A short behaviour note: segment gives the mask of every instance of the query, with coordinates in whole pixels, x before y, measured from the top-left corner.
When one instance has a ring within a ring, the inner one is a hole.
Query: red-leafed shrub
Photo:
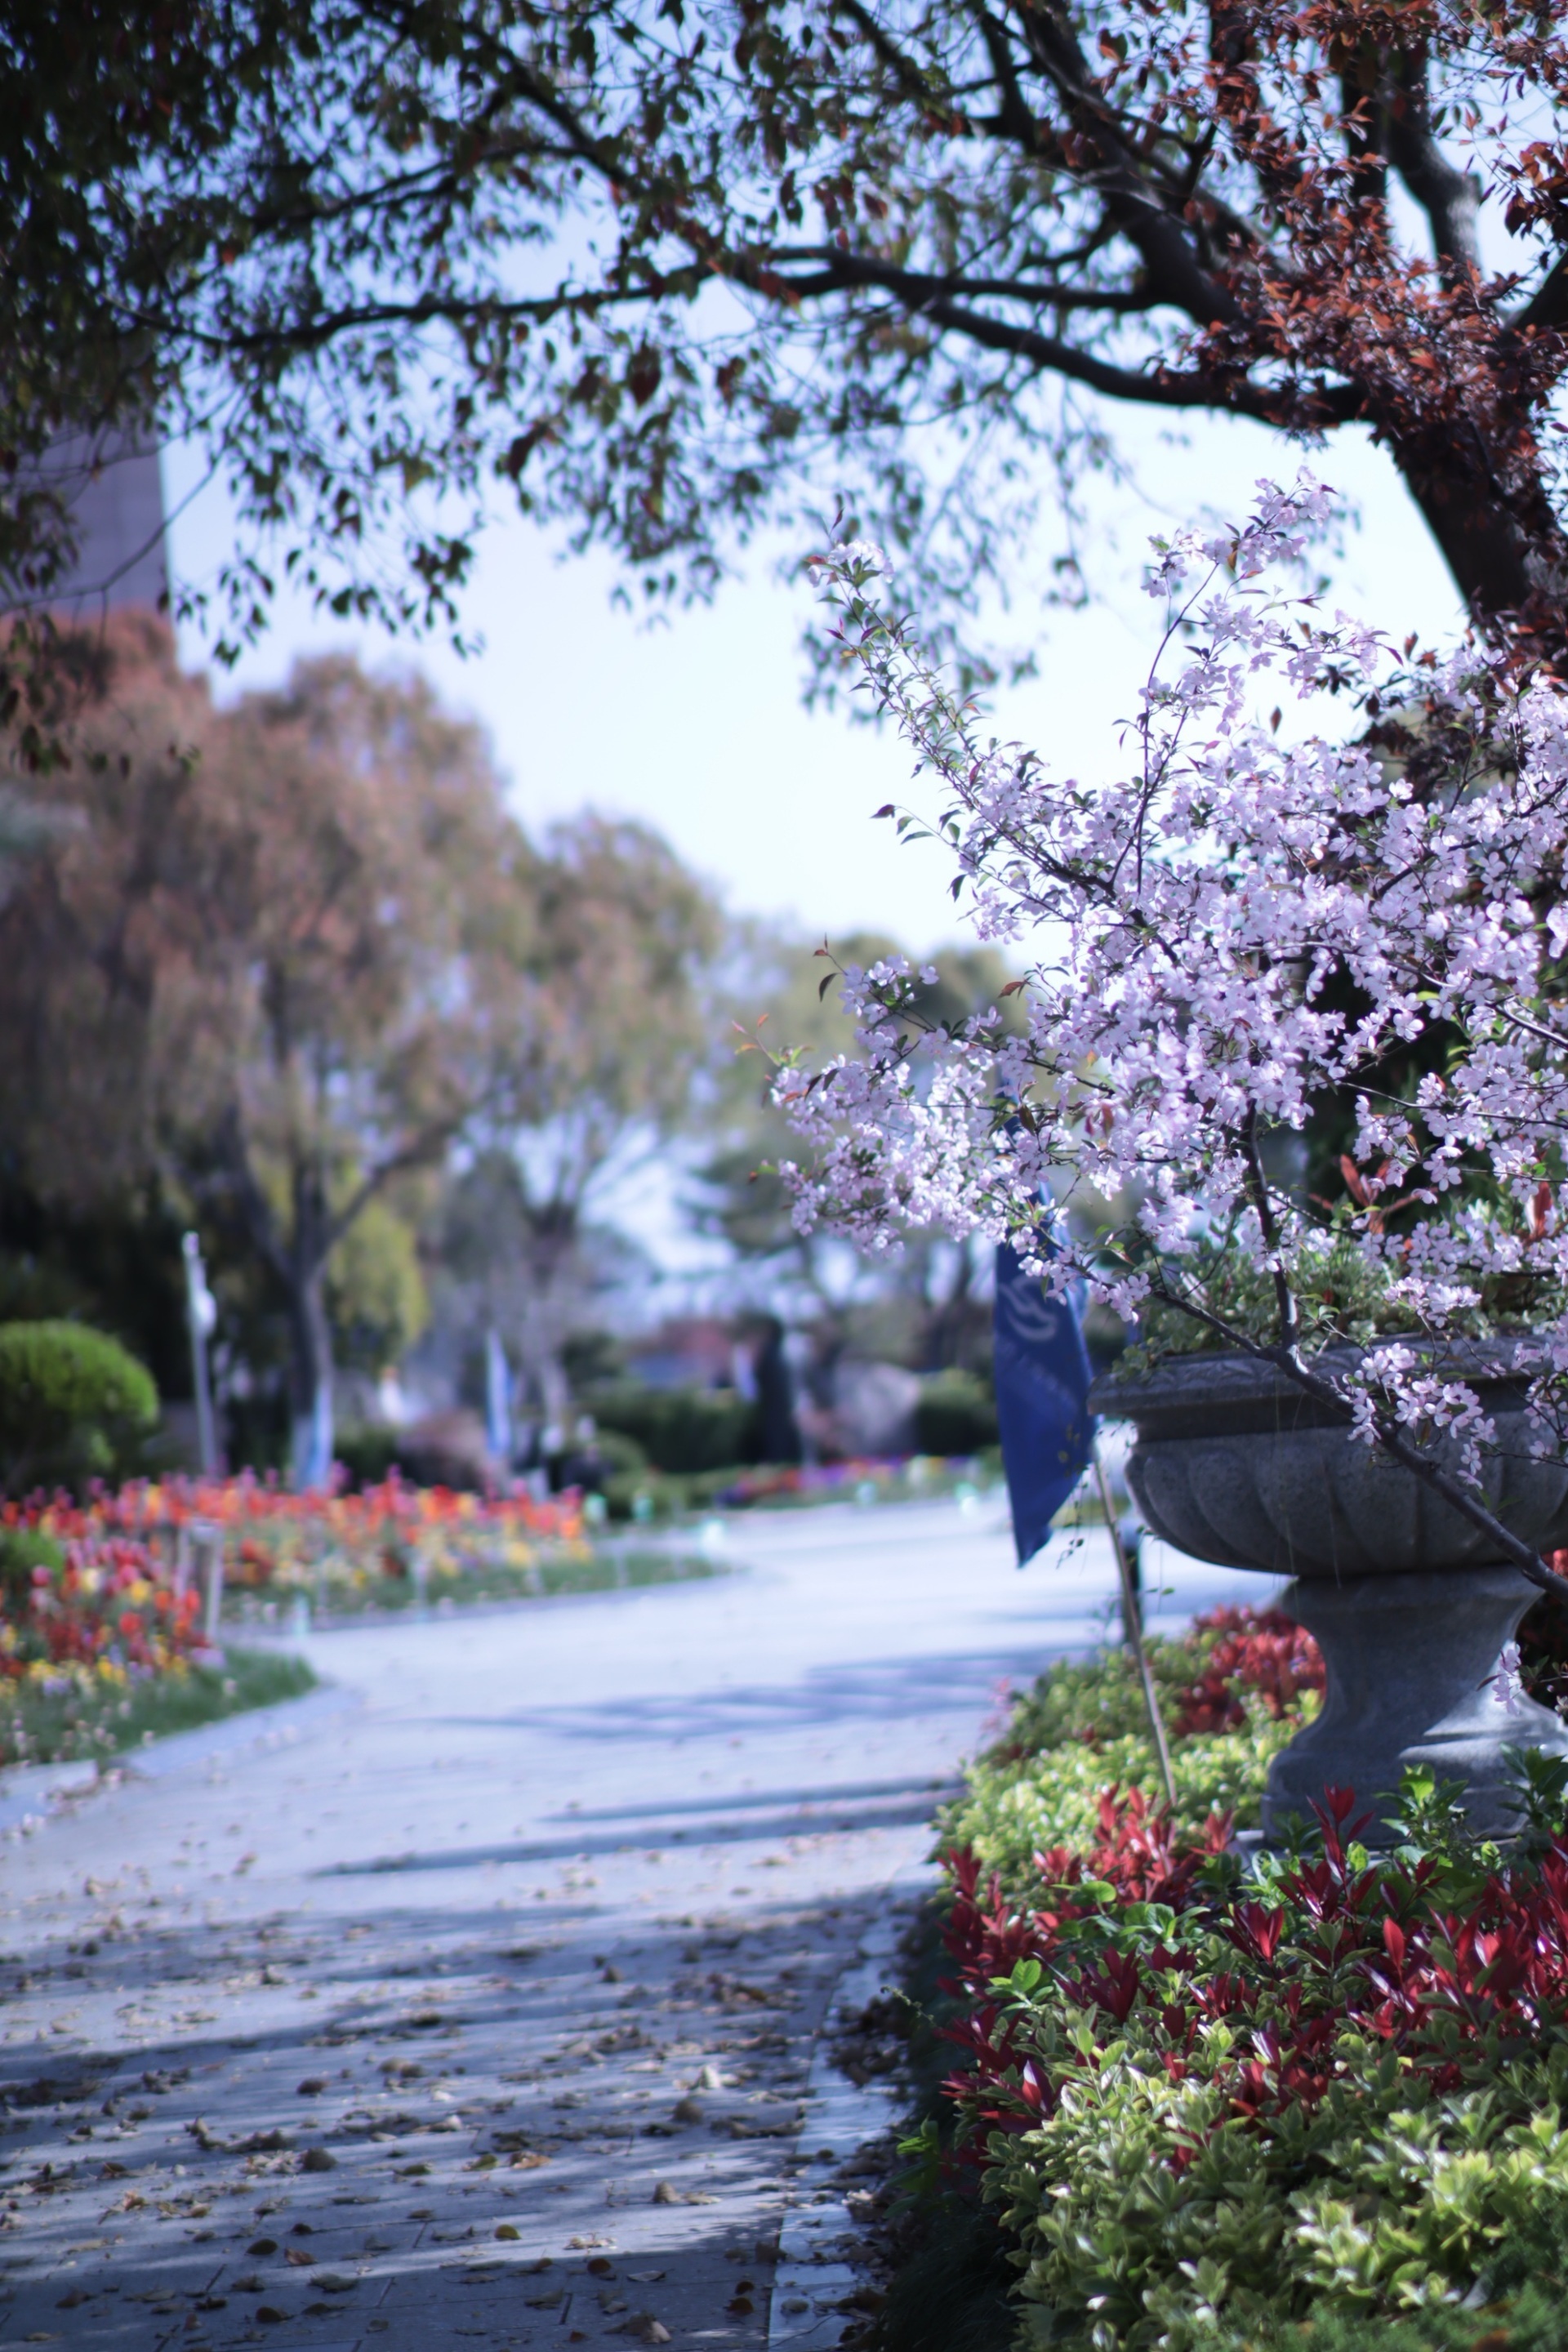
[[[1446,2313],[1441,2328],[1391,2339],[1391,2352],[1474,2352],[1482,2307],[1534,2314],[1517,2350],[1559,2343],[1537,2253],[1568,2236],[1568,1767],[1542,1755],[1521,1765],[1521,1837],[1511,1851],[1474,1842],[1452,1798],[1421,1774],[1408,1778],[1398,1846],[1373,1855],[1357,1843],[1365,1822],[1351,1791],[1332,1791],[1306,1848],[1247,1857],[1232,1843],[1229,1815],[1173,1817],[1139,1787],[1108,1787],[1085,1816],[1081,1720],[1093,1720],[1095,1675],[1103,1675],[1113,1727],[1123,1701],[1124,1661],[1063,1666],[1018,1706],[1012,1728],[1056,1738],[1004,1767],[985,1758],[959,1815],[1005,1864],[992,1871],[965,1843],[948,1853],[949,2037],[963,2053],[945,2085],[956,2151],[1001,2219],[1027,2314],[1024,2336],[1071,2352],[1222,2352],[1294,2340],[1301,2322],[1371,2323]],[[1322,1667],[1282,1615],[1225,1611],[1162,1649],[1161,1685],[1184,1704],[1178,1760],[1235,1740],[1251,1693],[1287,1727]],[[1039,1836],[1031,1863],[1006,1831],[1025,1790],[1031,1820],[1089,1822],[1060,1842]],[[1337,2351],[1373,2352],[1371,2336],[1332,2336]],[[1246,1750],[1260,1781],[1268,1742]],[[1189,1761],[1179,1785],[1202,1786]]]
[[[1321,1654],[1312,1637],[1278,1609],[1259,1611],[1247,1607],[1220,1607],[1196,1619],[1188,1643],[1203,1655],[1202,1668],[1182,1695],[1172,1728],[1178,1738],[1238,1728],[1245,1719],[1244,1693],[1257,1693],[1275,1719],[1282,1717],[1305,1691],[1321,1692],[1326,1679]]]

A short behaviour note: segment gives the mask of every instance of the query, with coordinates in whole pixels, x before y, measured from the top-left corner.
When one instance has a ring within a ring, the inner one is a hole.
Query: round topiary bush
[[[0,1484],[8,1493],[19,1494],[41,1484],[72,1484],[113,1472],[158,1419],[157,1388],[145,1368],[109,1336],[68,1320],[0,1323]]]

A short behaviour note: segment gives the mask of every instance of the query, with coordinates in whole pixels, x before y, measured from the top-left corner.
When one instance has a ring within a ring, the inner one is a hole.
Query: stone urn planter
[[[1478,1831],[1506,1835],[1513,1827],[1505,1749],[1528,1744],[1568,1756],[1568,1726],[1534,1702],[1516,1697],[1511,1713],[1496,1682],[1502,1650],[1537,1595],[1517,1570],[1495,1560],[1484,1537],[1408,1472],[1361,1442],[1271,1366],[1234,1353],[1176,1358],[1142,1380],[1102,1378],[1089,1396],[1095,1412],[1135,1425],[1127,1480],[1152,1531],[1184,1552],[1217,1564],[1292,1578],[1281,1605],[1319,1641],[1328,1672],[1325,1706],[1271,1765],[1263,1811],[1266,1840],[1292,1814],[1306,1817],[1327,1786],[1351,1787],[1368,1811],[1396,1791],[1405,1767],[1424,1764],[1465,1788],[1467,1808]],[[1568,1461],[1531,1455],[1523,1377],[1513,1373],[1511,1349],[1505,1341],[1471,1350],[1463,1370],[1498,1426],[1498,1452],[1486,1462],[1485,1500],[1504,1524],[1541,1551],[1568,1545]],[[1321,1359],[1325,1370],[1354,1360],[1349,1350]],[[1363,1834],[1376,1843],[1381,1821]]]

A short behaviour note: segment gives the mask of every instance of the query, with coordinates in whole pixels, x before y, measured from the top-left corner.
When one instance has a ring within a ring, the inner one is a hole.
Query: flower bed
[[[100,1547],[116,1541],[140,1548],[158,1579],[172,1589],[193,1559],[197,1538],[222,1544],[227,1615],[240,1622],[298,1595],[333,1613],[400,1605],[445,1592],[476,1590],[476,1576],[494,1598],[557,1589],[595,1561],[575,1495],[539,1503],[527,1496],[485,1497],[439,1487],[416,1488],[395,1476],[359,1494],[321,1489],[298,1494],[248,1474],[220,1480],[174,1478],[98,1491],[82,1506],[58,1499],[5,1507],[12,1521],[68,1543]]]
[[[1023,2341],[1110,2352],[1124,2347],[1277,2345],[1306,2332],[1334,2343],[1396,2341],[1507,2347],[1568,2341],[1558,2280],[1568,2247],[1568,1849],[1564,1767],[1537,1756],[1521,1795],[1521,1840],[1510,1854],[1472,1841],[1442,1790],[1412,1775],[1398,1849],[1373,1859],[1357,1843],[1355,1799],[1342,1791],[1296,1853],[1245,1859],[1230,1841],[1235,1820],[1255,1816],[1268,1757],[1314,1705],[1321,1672],[1310,1643],[1281,1619],[1229,1611],[1151,1652],[1173,1727],[1179,1805],[1171,1819],[1152,1805],[1152,1757],[1136,1725],[1136,1687],[1121,1659],[1058,1668],[1025,1700],[947,1820],[951,1904],[946,1931],[964,2062],[947,2084],[962,2153],[977,2169],[1014,2258]],[[1553,1663],[1527,1643],[1526,1680]]]
[[[582,1499],[574,1493],[539,1502],[526,1496],[487,1497],[440,1487],[416,1488],[395,1476],[362,1492],[293,1492],[247,1474],[220,1481],[175,1478],[96,1490],[80,1505],[62,1496],[0,1506],[0,1532],[42,1538],[70,1561],[71,1593],[52,1639],[78,1640],[78,1562],[95,1592],[116,1560],[165,1641],[177,1616],[180,1643],[193,1640],[197,1601],[190,1587],[203,1549],[216,1544],[224,1554],[224,1625],[288,1623],[304,1603],[318,1620],[602,1590],[712,1575],[718,1566],[705,1555],[595,1547],[586,1537]],[[150,1652],[126,1658],[156,1670],[168,1661]]]
[[[20,1512],[8,1506],[0,1515],[0,1765],[102,1757],[163,1733],[310,1688],[314,1677],[294,1661],[219,1657],[202,1643],[195,1591],[183,1590],[147,1540],[89,1523],[65,1527],[65,1512]]]

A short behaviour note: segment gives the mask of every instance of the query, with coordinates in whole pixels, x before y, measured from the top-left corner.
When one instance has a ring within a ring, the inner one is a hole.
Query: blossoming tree
[[[959,867],[953,888],[980,935],[1026,957],[1027,1029],[1005,1035],[994,1013],[952,1030],[921,1025],[910,968],[892,961],[843,974],[861,1051],[813,1070],[786,1058],[777,1086],[813,1152],[788,1173],[803,1228],[827,1219],[878,1251],[911,1225],[1011,1237],[1053,1286],[1087,1281],[1093,1295],[1181,1347],[1205,1337],[1260,1360],[1427,1485],[1535,1585],[1568,1594],[1568,1584],[1488,1504],[1482,1465],[1497,1432],[1470,1378],[1476,1343],[1507,1329],[1531,1377],[1536,1444],[1546,1444],[1568,1394],[1568,917],[1561,883],[1568,839],[1568,704],[1555,680],[1521,678],[1474,654],[1440,664],[1270,584],[1327,511],[1329,493],[1304,478],[1289,491],[1266,484],[1244,529],[1159,543],[1151,584],[1166,623],[1121,773],[1101,785],[1054,779],[1035,752],[980,738],[975,716],[922,656],[909,625],[888,607],[886,559],[864,541],[839,546],[821,567],[843,658],[905,733],[942,802],[936,823]],[[1345,1198],[1333,1207],[1310,1196],[1280,1139],[1302,1135],[1334,1100],[1351,1113]]]

